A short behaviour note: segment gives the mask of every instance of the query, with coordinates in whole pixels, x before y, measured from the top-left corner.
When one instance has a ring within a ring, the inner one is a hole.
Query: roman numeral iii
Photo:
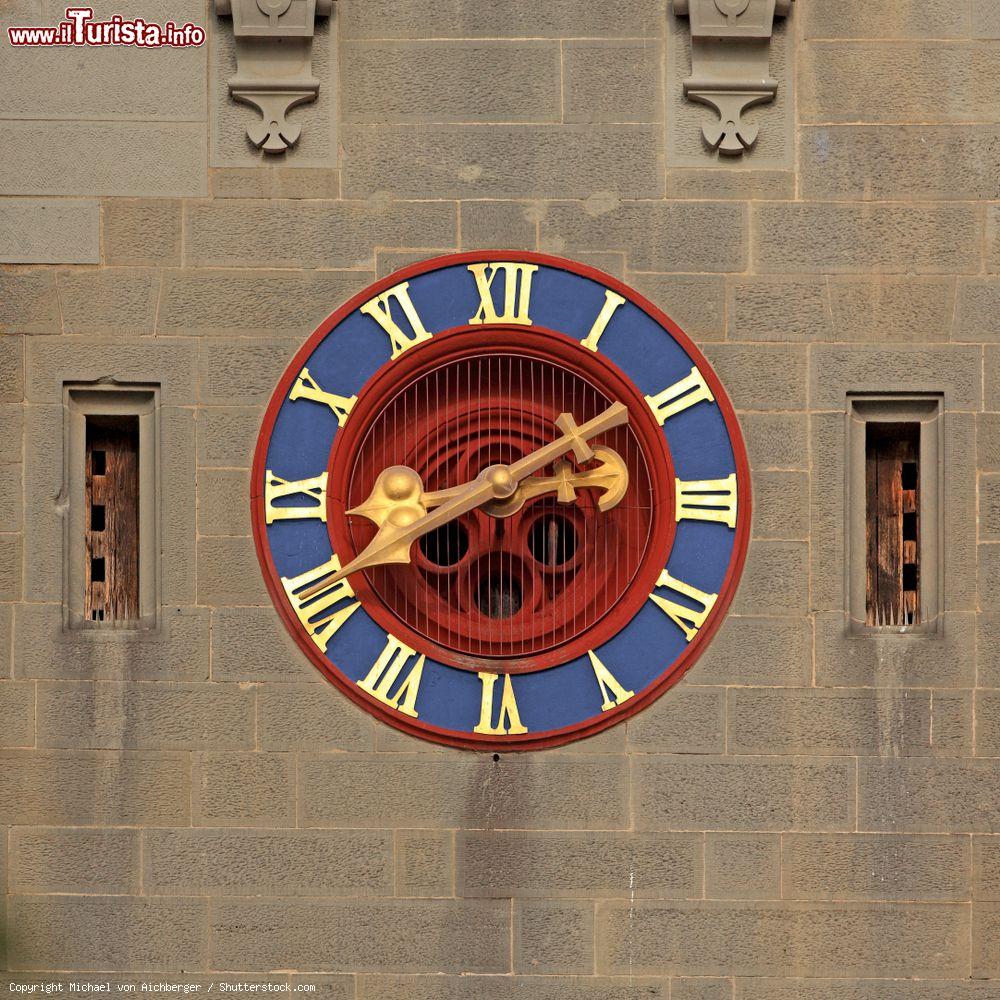
[[[326,495],[327,473],[297,481],[288,481],[267,469],[265,476],[264,491],[266,521],[269,525],[278,520],[296,520],[316,518],[326,523]],[[310,501],[307,505],[291,506],[275,506],[274,500],[300,496]]]
[[[408,292],[409,282],[404,282],[387,290],[360,307],[360,312],[374,319],[389,337],[392,347],[392,359],[419,343],[430,339],[432,335],[425,329]],[[398,310],[402,312],[401,320],[405,319],[410,332],[406,333],[393,316],[392,311],[393,300],[397,303]]]
[[[735,528],[737,513],[737,485],[735,472],[724,479],[693,481],[676,480],[675,495],[675,516],[677,521],[684,519],[724,523],[731,528]]]
[[[418,713],[415,706],[426,656],[421,654],[399,687],[392,693],[392,689],[409,660],[417,655],[415,651],[387,633],[387,643],[365,678],[357,682],[359,687],[384,704],[416,719]]]
[[[539,268],[535,265],[507,262],[468,264],[468,269],[474,276],[480,300],[480,308],[468,322],[473,325],[504,323],[530,326],[531,322],[528,313],[533,273]],[[494,285],[497,275],[503,272],[502,311],[498,312],[494,297]]]

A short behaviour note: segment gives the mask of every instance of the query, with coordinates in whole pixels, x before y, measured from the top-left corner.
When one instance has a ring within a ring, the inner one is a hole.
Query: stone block
[[[885,688],[910,687],[963,688],[973,686],[975,681],[975,656],[969,637],[974,628],[973,615],[964,613],[945,614],[941,631],[936,636],[891,634],[887,635],[862,635],[849,633],[844,612],[821,612],[816,614],[816,683],[821,686],[859,686]]]
[[[967,38],[969,31],[969,14],[966,8],[954,5],[947,0],[904,0],[889,7],[869,4],[862,0],[845,0],[838,9],[823,5],[810,5],[795,12],[803,19],[803,33],[805,38],[837,39],[842,38],[870,39],[911,38]]]
[[[978,900],[1000,901],[1000,838],[991,835],[972,838],[972,898]]]
[[[721,276],[707,275],[673,275],[644,272],[629,272],[628,283],[666,313],[690,336],[699,340],[722,340],[725,335],[725,295],[724,280]]]
[[[972,7],[972,33],[974,38],[1000,39],[1000,12],[990,0],[973,0]]]
[[[98,121],[24,121],[9,121],[5,127],[5,155],[0,168],[0,189],[9,195],[109,195],[125,197],[192,197],[206,194],[207,183],[205,126],[202,122]]]
[[[689,100],[684,94],[682,82],[692,76],[690,18],[677,16],[672,9],[667,19],[665,74],[666,100],[666,146],[668,167],[704,168],[709,163],[720,176],[730,171],[741,172],[750,163],[754,168],[775,169],[794,167],[795,101],[796,97],[794,31],[793,18],[775,18],[769,48],[770,73],[780,82],[774,100],[749,107],[744,116],[748,123],[759,128],[759,135],[751,153],[746,156],[727,156],[707,148],[703,134],[704,125],[720,121],[715,110]],[[734,54],[727,53],[723,57],[734,58]]]
[[[193,802],[193,822],[195,826],[240,827],[295,827],[295,765],[291,753],[203,753],[194,755],[192,770]]]
[[[44,824],[48,825],[187,824],[190,820],[190,784],[188,755],[180,753],[127,753],[11,750],[0,753],[0,822],[15,825]]]
[[[980,477],[979,484],[979,502],[980,514],[979,537],[984,540],[993,541],[1000,541],[1000,475],[983,473]]]
[[[710,978],[674,978],[671,982],[671,1000],[732,1000],[733,994],[733,983],[732,979]]]
[[[560,45],[555,41],[439,40],[348,40],[342,45],[341,112],[343,122],[370,124],[496,122],[556,122],[560,120]]]
[[[853,828],[855,799],[854,761],[833,759],[710,756],[696,757],[651,755],[633,758],[632,765],[635,825],[640,830],[738,831],[843,830]]]
[[[725,748],[725,694],[723,690],[696,686],[683,682],[626,723],[629,750],[640,752],[683,753],[722,753]]]
[[[0,745],[5,748],[30,747],[35,746],[35,685],[30,682],[3,680],[0,684],[0,717],[4,720],[3,729],[0,733]],[[8,646],[9,631],[5,631],[0,622],[0,635],[4,646]]]
[[[0,402],[20,402],[25,398],[24,387],[24,360],[23,337],[14,335],[0,336]]]
[[[808,543],[758,539],[750,549],[740,586],[733,604],[733,612],[742,615],[794,616],[806,613],[808,601]]]
[[[77,680],[163,680],[194,681],[208,678],[209,615],[207,609],[163,607],[157,630],[124,633],[104,630],[64,629],[61,606],[56,604],[23,604],[16,608],[14,632],[14,672],[17,677]]]
[[[815,409],[844,410],[848,392],[931,391],[944,393],[946,409],[979,409],[982,404],[982,372],[979,349],[968,346],[924,347],[903,352],[887,347],[862,345],[850,347],[823,344],[812,347],[810,366],[810,401]]]
[[[206,749],[246,749],[254,746],[254,693],[231,685],[199,683],[195,684],[88,682],[47,681],[38,683],[37,738],[39,746],[76,749],[168,749],[183,750]]]
[[[226,407],[201,407],[198,411],[197,428],[198,466],[205,467],[250,468],[264,406],[255,407],[230,406]]]
[[[973,906],[972,923],[972,976],[976,978],[996,978],[1000,972],[1000,905],[993,903],[983,903]]]
[[[7,532],[20,532],[22,527],[23,483],[22,464],[0,464],[0,531]],[[18,445],[22,443],[19,438]]]
[[[163,276],[163,287],[157,322],[158,331],[172,336],[194,335],[240,337],[256,335],[269,337],[296,336],[301,340],[339,305],[375,279],[371,271],[260,271],[205,269],[201,270],[166,270]],[[252,303],[252,311],[248,315],[247,303]]]
[[[628,782],[624,758],[601,755],[569,754],[506,755],[497,762],[489,755],[413,754],[397,753],[372,756],[349,754],[300,754],[299,777],[300,824],[309,827],[471,827],[539,829],[623,829],[627,824]]]
[[[994,543],[979,544],[979,561],[978,582],[980,598],[980,607],[987,612],[1000,612],[1000,544]]]
[[[929,981],[903,980],[785,979],[755,978],[737,981],[737,1000],[1000,1000],[1000,992],[994,983],[978,982],[962,979]]]
[[[454,252],[453,250],[438,248],[413,249],[400,251],[384,250],[376,248],[375,263],[375,277],[383,278],[413,264],[422,262],[431,258]]]
[[[995,92],[993,83],[1000,73],[1000,47],[964,42],[943,45],[933,41],[894,41],[886,43],[816,41],[805,46],[800,60],[799,107],[802,122],[940,123],[995,122]],[[957,100],[955,81],[960,81],[961,100]]]
[[[809,476],[806,472],[784,471],[758,471],[753,474],[753,493],[754,497],[752,530],[754,538],[785,539],[806,539],[809,534]]]
[[[875,280],[848,278],[835,278],[829,281],[835,339],[843,341],[894,341],[910,343],[929,342],[945,342],[949,340],[955,305],[954,280],[947,278],[900,278],[893,276],[882,276]]]
[[[687,975],[747,975],[941,977],[962,976],[968,969],[969,916],[967,907],[942,904],[915,906],[853,903],[697,902],[666,903],[611,901],[598,906],[598,972],[641,975],[653,967]]]
[[[956,204],[870,204],[765,202],[754,204],[751,223],[752,257],[756,270],[766,273],[895,273],[932,274],[979,271],[982,241],[982,221],[973,206]]]
[[[781,839],[778,835],[756,834],[711,834],[706,837],[705,852],[705,897],[710,898],[755,899],[778,899],[782,894],[781,867]]]
[[[689,168],[668,168],[666,172],[666,197],[671,199],[738,200],[792,200],[795,194],[796,179],[793,171],[777,169],[717,169],[713,167],[707,169]]]
[[[362,830],[341,831],[335,836],[325,832],[280,830],[184,829],[155,829],[144,831],[143,886],[150,895],[335,896],[359,897],[390,894],[393,885],[392,838],[390,833]]]
[[[976,702],[975,717],[976,732],[975,737],[976,755],[983,757],[1000,757],[1000,691],[992,690],[980,690],[975,693]]]
[[[0,601],[13,602],[21,600],[22,594],[22,539],[20,534],[0,534]]]
[[[258,608],[223,608],[213,611],[212,644],[212,678],[217,681],[262,682],[322,682],[322,675],[310,663],[288,634],[272,607],[268,606]],[[262,694],[266,701],[268,694],[265,690]]]
[[[746,276],[730,279],[728,291],[728,337],[733,340],[806,342],[833,338],[826,277],[784,275],[779,277]]]
[[[990,614],[982,614],[977,616],[975,628],[978,659],[978,686],[1000,688],[1000,615]]]
[[[211,968],[266,971],[278,968],[323,968],[332,972],[421,972],[470,974],[507,971],[510,966],[510,917],[508,904],[482,900],[382,900],[306,901],[233,899],[221,901],[211,909]]]
[[[737,344],[706,344],[705,351],[710,362],[716,370],[736,408],[765,410],[779,406],[784,410],[805,409],[807,404],[808,357],[805,346],[779,345]]]
[[[738,414],[739,423],[746,443],[752,469],[800,469],[805,470],[809,468],[809,445],[808,436],[809,422],[805,414],[785,413],[743,412]]]
[[[217,607],[223,605],[268,605],[269,601],[259,566],[253,541],[249,536],[213,536],[200,538],[198,542],[198,603]]]
[[[858,829],[871,831],[986,833],[996,828],[1000,814],[1000,760],[937,760],[906,758],[891,760],[859,760]]]
[[[970,851],[967,839],[958,837],[903,836],[860,834],[788,834],[783,838],[781,879],[784,899],[858,900],[968,900],[970,891]]]
[[[13,654],[13,605],[0,605],[0,677],[5,679],[12,676]]]
[[[545,251],[572,256],[582,251],[620,251],[625,253],[628,267],[632,270],[659,272],[706,272],[743,271],[746,266],[746,210],[742,205],[723,202],[684,203],[661,201],[651,202],[619,201],[613,197],[591,196],[587,191],[587,200],[580,202],[559,201],[551,204],[541,218],[540,247]],[[597,190],[605,190],[605,185],[595,185]]]
[[[100,207],[96,200],[62,199],[9,198],[0,203],[0,261],[5,263],[72,264],[95,264],[100,262]]]
[[[243,536],[252,533],[249,510],[250,482],[249,469],[203,469],[198,474],[198,511],[197,515],[198,535]]]
[[[18,269],[8,268],[0,271],[0,333],[11,334],[57,334],[62,331],[54,269]],[[5,378],[0,384],[6,391],[10,387]],[[22,397],[18,391],[18,401]]]
[[[454,247],[456,243],[456,214],[454,204],[439,202],[404,203],[383,195],[363,201],[317,201],[221,200],[189,203],[185,210],[185,264],[210,267],[373,268],[375,246],[384,245],[386,234],[391,234],[396,246]]]
[[[585,123],[612,122],[660,122],[663,116],[660,86],[663,58],[662,46],[658,40],[649,37],[638,40],[589,39],[568,41],[562,45],[563,99],[563,121]]]
[[[958,296],[953,339],[964,342],[1000,342],[1000,322],[997,318],[1000,313],[1000,278],[965,278],[958,281]]]
[[[572,0],[562,0],[541,6],[528,0],[512,0],[501,7],[487,6],[471,9],[461,0],[443,0],[427,11],[414,8],[407,0],[374,0],[363,8],[351,7],[339,13],[340,31],[343,38],[430,38],[589,37],[643,37],[658,32],[662,26],[662,7],[653,0],[611,0],[601,5],[580,5]]]
[[[315,989],[315,994],[318,1000],[355,1000],[357,995],[355,991],[355,976],[346,975],[324,975],[290,976],[291,987],[293,992],[297,992],[299,987],[305,988],[307,984]]]
[[[457,838],[457,895],[500,898],[684,898],[700,895],[703,869],[701,835],[655,833],[565,832],[526,833],[511,831],[459,831]]]
[[[414,976],[359,976],[359,1000],[523,1000],[526,996],[534,1000],[669,1000],[669,982],[666,978],[547,976],[458,976],[436,975]]]
[[[271,198],[340,199],[340,171],[332,168],[295,166],[293,161],[291,166],[278,166],[236,167],[210,170],[212,193],[215,198]]]
[[[206,968],[207,938],[207,901],[203,899],[147,899],[124,896],[23,895],[11,897],[8,906],[9,923],[18,930],[9,958],[12,969],[113,970],[155,972],[202,970]]]
[[[57,282],[65,332],[75,334],[106,335],[151,334],[154,329],[160,278],[156,271],[129,267],[125,268],[103,268],[99,270],[76,270],[59,272]]]
[[[268,750],[326,751],[331,750],[364,751],[374,749],[374,721],[329,683],[263,685],[258,692],[258,732],[261,749]]]
[[[460,245],[462,249],[475,249],[486,248],[534,250],[537,245],[537,225],[541,209],[536,203],[509,201],[462,201],[460,205]]]
[[[63,384],[67,372],[72,372],[75,382],[94,382],[106,380],[159,385],[160,404],[189,406],[194,398],[196,369],[195,356],[197,345],[184,339],[166,338],[147,339],[35,337],[28,340],[25,361],[25,397],[29,402],[63,404]]]
[[[9,892],[16,893],[138,894],[140,886],[140,835],[138,830],[37,827],[15,827],[10,834]]]
[[[447,830],[397,830],[395,834],[395,895],[405,897],[451,897],[455,895],[455,833]]]
[[[267,402],[279,378],[300,345],[300,340],[278,339],[229,339],[204,339],[199,356],[199,397],[202,403],[213,405],[243,403],[263,404]]]
[[[594,906],[590,901],[576,900],[533,900],[515,900],[513,911],[513,965],[515,973],[545,975],[559,974],[588,975],[594,972]]]
[[[688,675],[691,682],[701,684],[729,684],[798,685],[810,683],[812,678],[813,634],[811,621],[804,617],[749,617],[730,614],[709,646]]]
[[[897,689],[734,688],[729,691],[728,716],[728,748],[730,753],[821,754],[831,756],[883,755],[926,756],[938,752],[932,737],[932,695],[926,692]]]
[[[22,403],[0,403],[0,427],[4,428],[4,432],[0,437],[0,464],[7,465],[20,465],[23,457],[23,440],[24,408]]]
[[[799,155],[801,192],[805,199],[876,201],[902,199],[918,201],[981,200],[1000,198],[1000,180],[989,167],[991,152],[1000,138],[1000,126],[916,125],[841,125],[806,127],[800,131]],[[864,117],[882,102],[878,100],[866,103]],[[936,53],[948,48],[939,44]]]
[[[984,408],[993,411],[1000,409],[1000,349],[988,346],[984,350]]]
[[[390,125],[345,125],[343,129],[344,160],[343,187],[348,198],[369,198],[384,190],[399,198],[588,198],[595,190],[626,198],[658,198],[662,192],[662,160],[658,127],[646,125],[542,124]]]
[[[103,202],[102,210],[104,262],[110,265],[143,266],[179,265],[181,261],[181,202],[173,199],[133,199],[111,198]]]

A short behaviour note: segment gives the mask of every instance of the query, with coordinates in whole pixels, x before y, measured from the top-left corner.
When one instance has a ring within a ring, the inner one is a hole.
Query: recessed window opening
[[[84,617],[91,622],[117,622],[133,620],[139,617],[139,421],[137,415],[94,415],[86,416],[86,441],[84,503],[89,513],[84,532]]]
[[[920,422],[868,422],[866,429],[866,619],[868,626],[908,626],[920,623],[920,493],[919,482]]]

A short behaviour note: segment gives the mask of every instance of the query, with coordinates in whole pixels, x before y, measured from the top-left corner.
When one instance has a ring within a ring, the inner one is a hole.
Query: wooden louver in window
[[[139,612],[139,505],[138,418],[133,416],[121,417],[88,416],[86,425],[85,516],[85,588],[84,613],[87,621],[99,623],[137,619]]]
[[[866,427],[866,527],[867,625],[872,626],[902,626],[918,624],[920,620],[919,581],[919,461],[920,423],[887,423],[871,422]]]

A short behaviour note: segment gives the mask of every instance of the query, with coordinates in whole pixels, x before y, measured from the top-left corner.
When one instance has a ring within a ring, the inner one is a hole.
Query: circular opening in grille
[[[460,562],[469,550],[469,539],[467,530],[459,521],[452,521],[419,538],[419,546],[426,559],[435,566],[450,567]]]
[[[519,612],[523,603],[523,594],[521,584],[516,578],[500,573],[485,575],[480,581],[476,591],[476,604],[482,614],[491,619],[505,619],[510,618]]]
[[[578,545],[577,534],[571,522],[567,519],[558,515],[549,515],[538,519],[531,528],[528,537],[528,548],[534,558],[545,567],[557,567],[570,561],[576,553]]]

